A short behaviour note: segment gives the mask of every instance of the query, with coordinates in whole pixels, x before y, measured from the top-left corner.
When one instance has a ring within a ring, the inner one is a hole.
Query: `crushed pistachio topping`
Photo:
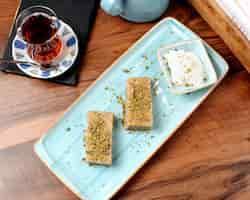
[[[126,68],[125,67],[122,71],[125,73],[130,73],[132,71],[130,69]]]
[[[192,72],[192,68],[190,67],[186,67],[185,72],[186,73],[191,73]]]
[[[125,103],[124,98],[123,100],[122,96],[117,95],[116,97],[118,105],[119,104],[124,105]]]
[[[86,148],[87,159],[92,161],[105,162],[110,156],[111,142],[110,137],[112,137],[110,131],[107,127],[106,123],[103,118],[104,116],[100,113],[95,113],[92,117],[89,123],[86,136],[85,138]]]
[[[145,55],[141,56],[146,60],[148,60],[148,57]]]
[[[133,112],[135,116],[136,114],[137,119],[141,119],[145,118],[145,111],[151,109],[151,101],[152,101],[151,97],[150,92],[148,89],[147,85],[142,84],[138,84],[138,81],[136,80],[133,82],[131,82],[131,86],[133,89],[132,91],[132,95],[129,99],[127,103],[126,108],[127,110]]]
[[[151,82],[150,78],[145,77],[141,77],[139,78],[130,78],[127,83],[127,98],[124,111],[124,123],[125,127],[129,130],[146,130],[152,128],[153,119],[152,114],[152,105],[151,86]]]

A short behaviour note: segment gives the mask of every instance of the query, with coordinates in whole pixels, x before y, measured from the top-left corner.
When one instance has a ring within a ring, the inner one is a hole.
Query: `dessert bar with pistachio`
[[[129,130],[148,130],[152,128],[153,124],[152,102],[151,87],[151,79],[147,77],[140,77],[136,78],[131,78],[127,80],[127,85],[126,92],[127,98],[124,108],[125,106],[124,115],[124,127]]]
[[[114,120],[114,116],[113,113],[109,112],[88,112],[88,126],[85,135],[85,141],[86,157],[86,161],[92,164],[112,165],[112,133]]]

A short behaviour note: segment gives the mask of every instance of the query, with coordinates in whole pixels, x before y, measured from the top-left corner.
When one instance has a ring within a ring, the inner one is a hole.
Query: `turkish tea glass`
[[[27,44],[27,52],[30,58],[35,61],[41,64],[51,64],[61,53],[63,47],[63,43],[61,39],[57,34],[59,29],[60,25],[59,19],[57,17],[55,12],[51,9],[47,7],[43,6],[33,6],[23,10],[18,16],[16,23],[17,33]]]

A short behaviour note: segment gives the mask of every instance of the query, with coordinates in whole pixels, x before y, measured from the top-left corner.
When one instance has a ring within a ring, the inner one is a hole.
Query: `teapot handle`
[[[113,16],[116,16],[121,14],[123,9],[123,0],[101,0],[101,6],[104,11],[109,14]]]

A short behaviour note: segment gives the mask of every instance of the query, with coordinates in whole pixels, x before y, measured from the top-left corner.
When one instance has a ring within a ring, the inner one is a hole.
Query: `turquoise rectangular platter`
[[[206,48],[217,73],[218,81],[215,85],[191,94],[180,96],[169,93],[165,78],[162,74],[157,59],[157,49],[165,45],[178,42],[184,40],[196,39],[199,37],[179,22],[172,18],[166,18],[161,21],[148,32],[127,51],[67,110],[63,116],[35,145],[35,151],[40,158],[53,173],[68,187],[79,197],[86,200],[106,200],[111,198],[154,154],[170,137],[193,112],[222,80],[228,71],[228,66],[222,57],[204,42]],[[124,130],[121,123],[122,111],[122,107],[117,100],[116,96],[121,96],[125,99],[125,85],[128,77],[147,76],[159,82],[156,94],[153,98],[154,116],[154,126],[152,131],[135,133]],[[114,112],[116,117],[113,139],[113,165],[109,167],[92,165],[88,165],[84,160],[85,155],[83,138],[84,132],[87,126],[87,111],[105,111]]]

